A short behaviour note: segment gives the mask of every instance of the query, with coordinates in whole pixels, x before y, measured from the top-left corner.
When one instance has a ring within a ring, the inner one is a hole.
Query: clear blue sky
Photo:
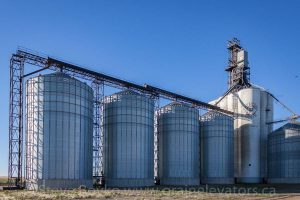
[[[1,69],[0,78],[0,176],[7,174],[8,135],[9,59],[18,46],[22,46],[43,52],[56,57],[86,66],[92,69],[139,83],[148,83],[205,101],[211,100],[221,95],[227,88],[226,84],[227,74],[223,71],[227,63],[227,40],[235,36],[241,40],[242,44],[249,52],[252,82],[264,87],[272,92],[298,113],[300,113],[300,61],[300,1],[293,0],[285,1],[266,0],[262,1],[240,1],[160,0],[111,0],[107,1],[51,0],[38,1],[30,0],[23,1],[7,0],[0,0],[0,65]],[[275,118],[280,118],[289,114],[281,109],[277,109]]]

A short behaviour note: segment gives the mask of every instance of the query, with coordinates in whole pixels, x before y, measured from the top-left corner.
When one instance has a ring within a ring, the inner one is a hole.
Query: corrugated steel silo
[[[300,184],[300,122],[292,122],[287,124],[286,124],[273,132],[268,136],[268,183],[273,183]]]
[[[129,90],[127,90],[112,95],[105,98],[104,112],[105,160],[105,166],[104,170],[106,185],[109,187],[141,187],[154,185],[154,103],[153,99]]]
[[[261,170],[261,176],[264,180],[264,183],[267,179],[267,173],[268,169],[267,158],[267,150],[268,136],[273,130],[273,125],[271,124],[267,124],[268,122],[272,122],[273,120],[273,98],[268,92],[261,90],[261,98],[260,123],[261,141],[260,150],[261,154],[260,159],[261,167],[260,172]]]
[[[220,113],[214,112],[209,112],[202,116],[201,117],[201,183],[208,184],[234,184],[234,135],[233,118],[229,116]]]
[[[29,79],[26,84],[26,105],[27,109],[26,116],[26,167],[25,171],[26,179],[26,188],[31,189],[50,188],[55,189],[68,188],[77,188],[82,185],[92,188],[92,158],[93,124],[93,91],[88,85],[62,73],[52,73],[54,74],[43,75]]]
[[[160,108],[158,119],[159,143],[159,169],[160,185],[200,185],[200,140],[199,115],[198,110],[187,105],[178,103],[172,103]]]
[[[266,140],[262,140],[260,128],[260,113],[261,109],[260,105],[261,97],[260,93],[261,93],[260,89],[256,88],[248,88],[238,91],[233,98],[237,98],[238,104],[238,114],[248,114],[252,115],[248,117],[240,117],[237,119],[238,127],[235,127],[235,145],[236,143],[235,153],[237,164],[237,169],[238,174],[237,176],[238,182],[245,183],[258,183],[262,182],[261,167],[261,153],[260,149],[262,141],[266,146]]]
[[[234,121],[234,153],[235,177],[237,178],[237,182],[244,183],[258,183],[263,182],[267,175],[267,161],[266,157],[267,153],[267,136],[272,130],[272,126],[265,123],[273,121],[273,99],[269,93],[260,87],[252,86],[251,87],[243,89],[228,95],[218,104],[221,108],[241,114],[236,117]],[[217,100],[210,103],[214,104]]]

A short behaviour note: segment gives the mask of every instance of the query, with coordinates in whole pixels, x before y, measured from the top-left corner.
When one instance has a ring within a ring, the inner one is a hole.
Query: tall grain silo
[[[267,136],[272,130],[272,125],[268,125],[267,122],[273,121],[273,98],[268,92],[261,88],[253,85],[252,86],[229,94],[218,103],[221,108],[238,113],[234,121],[234,153],[235,177],[239,183],[260,183],[267,178]],[[211,104],[215,104],[218,100],[211,102]]]
[[[154,185],[154,100],[148,97],[129,90],[125,90],[107,97],[105,99],[104,111],[105,161],[105,165],[104,172],[107,187],[142,187]]]
[[[233,118],[224,114],[219,113],[215,112],[209,112],[202,116],[201,117],[201,183],[208,184],[234,184],[234,135]]]
[[[300,184],[300,122],[290,122],[281,127],[273,132],[268,136],[268,183],[273,183],[296,184]]]
[[[26,114],[26,167],[25,171],[26,181],[26,188],[31,189],[41,189],[45,188],[58,189],[64,189],[77,188],[83,185],[88,187],[92,187],[92,161],[93,123],[93,91],[88,85],[62,73],[54,73],[52,74],[42,75],[29,79],[26,83],[26,105],[27,109]]]
[[[198,110],[185,104],[176,103],[172,103],[163,107],[159,110],[158,121],[159,143],[159,176],[161,185],[200,185],[200,140],[199,115]]]
[[[216,100],[212,101],[211,104],[219,106],[219,107],[236,113],[234,123],[234,158],[235,168],[234,172],[237,183],[257,183],[264,182],[267,177],[267,151],[266,147],[267,143],[267,136],[272,130],[272,126],[266,123],[273,121],[273,98],[271,94],[262,88],[254,85],[250,81],[250,70],[248,58],[248,52],[242,46],[240,42],[237,38],[234,38],[228,42],[227,48],[229,53],[228,62],[228,66],[225,70],[228,74],[228,89],[225,95]]]

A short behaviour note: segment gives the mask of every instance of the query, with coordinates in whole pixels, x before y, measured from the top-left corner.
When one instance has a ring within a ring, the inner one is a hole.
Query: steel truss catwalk
[[[102,117],[103,104],[102,99],[104,95],[104,85],[122,89],[130,89],[148,96],[155,99],[157,109],[158,107],[159,98],[163,98],[175,101],[189,104],[199,109],[213,110],[219,112],[231,115],[235,113],[220,108],[216,106],[165,90],[148,85],[139,85],[119,79],[97,72],[72,64],[56,59],[25,49],[18,49],[15,55],[13,53],[10,63],[10,94],[9,117],[9,150],[8,177],[10,186],[23,187],[23,174],[22,176],[23,164],[23,119],[23,89],[24,79],[27,77],[45,70],[61,71],[73,77],[86,80],[88,81],[94,90],[95,97],[94,100],[94,116],[93,147],[94,151],[93,156],[93,175],[97,178],[101,178],[103,175],[103,132],[102,127],[103,115]],[[27,64],[39,67],[37,70],[24,75],[24,65]],[[155,169],[157,172],[158,153],[158,149],[156,144],[155,152]],[[157,130],[156,132],[156,142],[157,144]]]

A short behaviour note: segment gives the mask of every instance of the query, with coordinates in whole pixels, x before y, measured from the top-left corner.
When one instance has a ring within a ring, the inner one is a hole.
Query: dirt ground
[[[91,199],[117,199],[121,200],[138,199],[154,199],[156,200],[161,199],[165,200],[180,199],[186,199],[190,200],[199,199],[203,200],[210,199],[217,199],[232,200],[238,199],[245,200],[276,199],[300,200],[300,186],[295,185],[291,186],[287,185],[281,186],[245,186],[239,185],[241,186],[205,186],[197,188],[175,188],[159,187],[139,189],[132,189],[128,190],[124,189],[111,189],[89,190],[44,190],[36,191],[20,190],[0,191],[0,200],[23,200],[32,199],[37,200],[41,199],[45,200],[56,199],[67,200],[72,199],[80,199],[84,200]]]

